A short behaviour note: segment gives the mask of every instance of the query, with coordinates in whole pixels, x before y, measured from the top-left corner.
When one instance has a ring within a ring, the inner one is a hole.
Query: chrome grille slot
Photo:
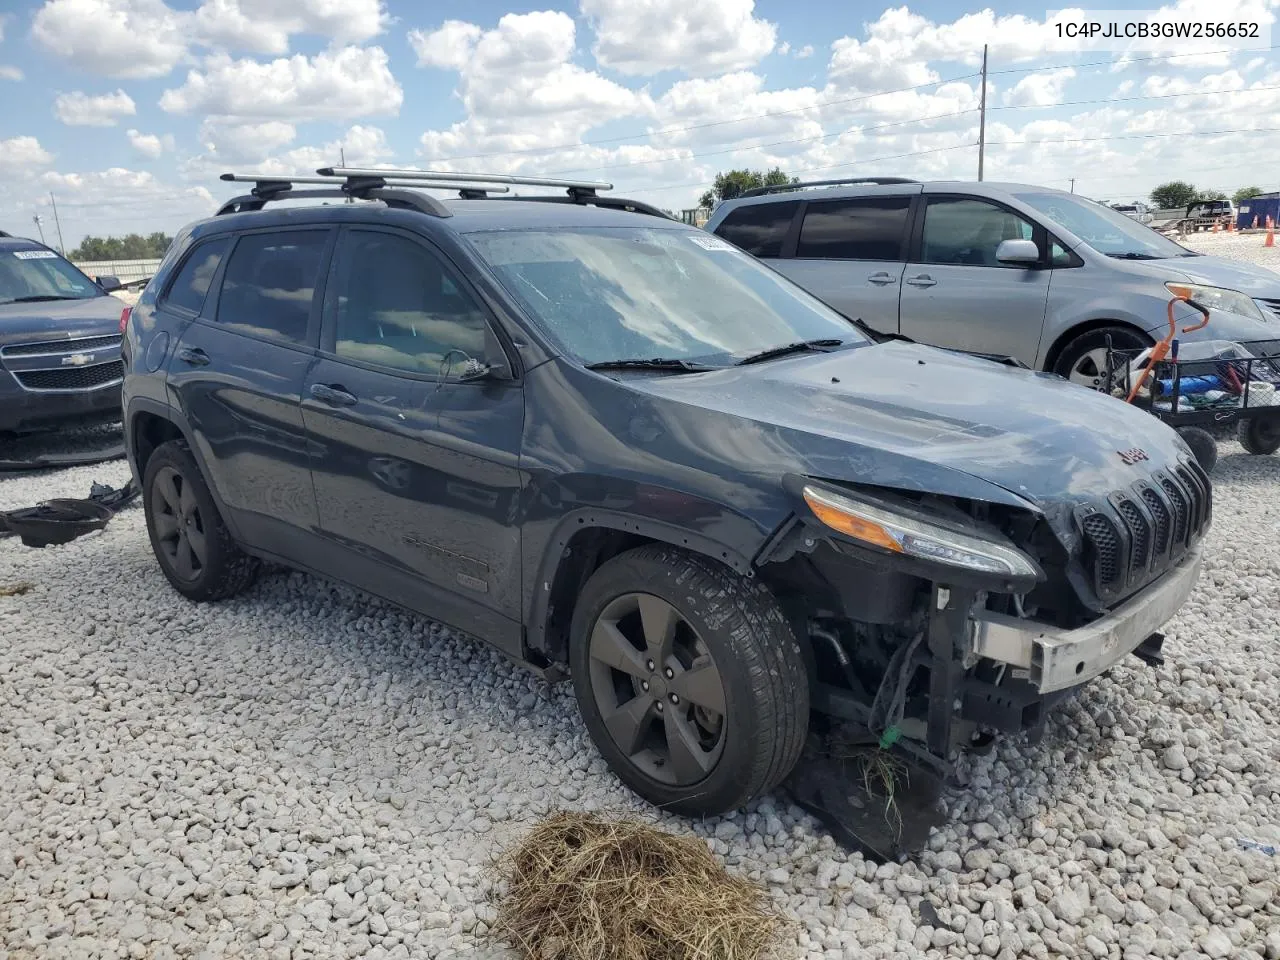
[[[15,377],[22,386],[30,390],[55,390],[66,391],[89,390],[121,381],[123,376],[123,364],[119,360],[87,367],[46,370],[39,370],[16,373]]]
[[[118,334],[91,337],[10,345],[0,348],[0,357],[9,358],[23,356],[57,356],[121,344],[121,338]]]

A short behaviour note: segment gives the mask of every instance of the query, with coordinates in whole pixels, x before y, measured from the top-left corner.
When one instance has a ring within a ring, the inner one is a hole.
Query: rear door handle
[[[311,396],[320,401],[335,407],[350,406],[358,402],[356,396],[347,391],[340,385],[329,385],[316,383],[310,387]]]
[[[907,278],[904,283],[919,287],[929,287],[935,285],[936,281],[925,273],[914,277]]]
[[[871,275],[867,278],[869,282],[879,285],[891,284],[896,282],[896,278],[891,274],[882,271]]]
[[[177,351],[178,358],[189,365],[196,366],[206,366],[211,362],[209,357],[201,348],[183,348]]]

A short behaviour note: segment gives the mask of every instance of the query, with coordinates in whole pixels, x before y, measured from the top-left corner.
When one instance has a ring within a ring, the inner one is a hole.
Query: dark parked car
[[[1058,378],[905,342],[880,342],[732,245],[632,201],[601,196],[584,183],[557,197],[487,198],[474,183],[450,202],[383,185],[390,172],[355,170],[312,190],[268,180],[180,234],[132,313],[124,342],[127,445],[157,559],[174,588],[192,600],[219,600],[247,587],[263,558],[340,580],[468,631],[552,677],[571,676],[588,731],[611,766],[637,793],[662,806],[693,813],[729,810],[780,783],[797,761],[813,710],[861,724],[938,768],[994,731],[1039,731],[1050,704],[1130,654],[1159,660],[1159,629],[1193,589],[1210,514],[1210,483],[1175,433],[1142,412]],[[272,200],[346,197],[360,202],[271,207]]]
[[[124,303],[106,294],[121,285],[114,277],[90,278],[52,249],[33,241],[0,234],[0,433],[29,431],[74,422],[120,420],[122,369],[120,357],[120,322]]]

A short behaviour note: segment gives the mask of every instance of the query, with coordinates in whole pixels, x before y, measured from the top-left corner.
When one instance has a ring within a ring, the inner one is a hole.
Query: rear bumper
[[[0,370],[0,432],[25,432],[70,424],[108,422],[121,419],[121,384],[108,385],[98,389],[79,391],[30,391],[20,388],[7,372]]]
[[[1102,673],[1136,649],[1174,615],[1192,592],[1201,569],[1202,551],[1197,549],[1189,553],[1160,580],[1098,620],[1080,629],[1064,630],[994,613],[984,613],[976,619],[974,653],[1028,672],[1027,679],[1041,695],[1076,687]]]

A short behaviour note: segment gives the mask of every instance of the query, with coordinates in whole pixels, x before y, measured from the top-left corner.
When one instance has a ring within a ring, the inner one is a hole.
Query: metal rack
[[[740,196],[744,198],[797,190],[804,188],[861,184],[886,185],[894,185],[916,183],[920,182],[911,178],[893,177],[864,177],[802,182],[775,185],[753,188],[743,192]]]

